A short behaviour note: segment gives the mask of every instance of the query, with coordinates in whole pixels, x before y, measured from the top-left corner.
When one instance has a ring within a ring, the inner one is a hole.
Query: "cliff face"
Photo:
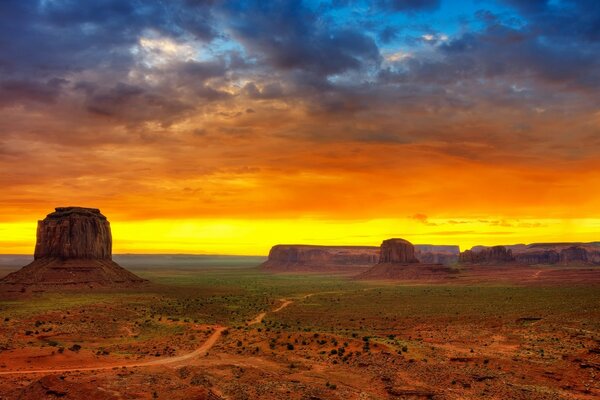
[[[271,248],[267,261],[262,265],[263,269],[277,271],[323,271],[340,270],[355,271],[369,267],[379,262],[380,258],[380,247],[370,246],[328,246],[306,245],[276,245]],[[412,259],[422,263],[435,264],[454,264],[458,259],[459,247],[454,245],[415,245]]]
[[[111,259],[112,249],[112,239],[110,225],[106,217],[97,209],[74,207],[63,207],[50,214],[43,221],[38,221],[37,236],[34,259],[53,258],[70,259],[74,258],[87,259]]]
[[[513,262],[515,260],[511,251],[513,250],[507,249],[503,246],[495,246],[487,248],[483,248],[479,250],[467,250],[461,253],[459,257],[459,262],[463,263],[478,264],[505,263]]]
[[[271,248],[268,259],[262,266],[263,269],[275,271],[316,271],[355,270],[367,267],[377,262],[379,255],[379,248],[368,246],[325,246],[303,245],[276,245]]]
[[[269,257],[269,261],[284,263],[326,263],[353,265],[370,264],[376,262],[379,250],[377,247],[345,246],[321,246],[299,245],[276,245],[270,250]]]
[[[419,262],[415,256],[415,250],[413,244],[403,239],[396,238],[383,241],[380,248],[379,264],[390,263],[417,263]]]
[[[146,282],[112,261],[112,241],[110,225],[106,217],[102,215],[98,209],[75,207],[61,207],[38,223],[36,244],[33,262],[19,270],[4,277],[0,283],[6,285],[11,285],[53,287],[67,287],[128,286]]]
[[[538,251],[532,251],[520,253],[515,254],[515,259],[518,263],[530,265],[541,264],[554,264],[559,262],[560,258],[559,253],[553,250],[540,250]]]
[[[584,263],[588,262],[588,253],[585,248],[577,246],[572,246],[561,250],[560,255],[560,262],[565,264],[575,262],[584,262]]]
[[[517,245],[488,247],[482,246],[475,246],[470,250],[465,251],[460,254],[459,261],[462,263],[481,264],[508,263],[512,262],[523,265],[579,264],[583,263],[590,264],[600,264],[600,243],[596,242],[589,243],[536,243],[528,245],[521,244]]]
[[[415,256],[420,263],[429,264],[438,264],[451,265],[457,263],[460,252],[459,246],[455,245],[414,245],[415,249]]]

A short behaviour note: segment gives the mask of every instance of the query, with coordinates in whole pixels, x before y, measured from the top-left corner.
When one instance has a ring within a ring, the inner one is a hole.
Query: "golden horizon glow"
[[[402,237],[416,244],[439,244],[460,245],[461,251],[476,245],[490,245],[544,242],[589,242],[598,240],[597,234],[600,229],[600,219],[498,219],[478,220],[456,219],[428,219],[423,216],[414,216],[416,218],[330,221],[311,219],[285,220],[235,220],[231,219],[213,220],[202,220],[198,219],[182,220],[112,221],[113,254],[213,254],[236,255],[267,255],[270,248],[276,244],[353,245],[378,246],[382,240],[393,237]],[[1,243],[1,254],[34,254],[36,223],[0,223]],[[6,234],[11,234],[11,240],[5,240]]]

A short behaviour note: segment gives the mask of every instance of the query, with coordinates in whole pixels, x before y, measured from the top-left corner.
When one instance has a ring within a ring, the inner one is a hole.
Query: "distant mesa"
[[[310,272],[331,271],[359,271],[367,268],[376,263],[379,257],[379,248],[374,246],[328,246],[306,245],[276,245],[271,248],[267,261],[260,266],[264,270],[276,272],[295,272],[306,271]]]
[[[384,240],[381,244],[379,262],[364,272],[358,275],[356,279],[367,280],[428,280],[451,279],[456,271],[447,265],[430,263],[421,263],[416,255],[415,246],[407,240],[398,238]],[[450,254],[456,255],[459,247],[449,246],[444,246],[443,250]],[[434,247],[430,246],[432,248],[424,248],[424,250],[430,250],[429,254],[433,253]]]
[[[557,264],[560,260],[560,255],[557,251],[553,250],[536,250],[532,251],[527,251],[515,254],[515,261],[519,264],[531,265],[542,264]]]
[[[513,255],[511,250],[503,246],[494,246],[487,248],[483,248],[476,250],[467,250],[461,253],[459,257],[459,262],[473,264],[488,264],[509,263],[515,261],[515,257]]]
[[[560,263],[570,263],[574,262],[587,263],[594,256],[588,257],[588,252],[585,248],[577,246],[572,246],[561,250],[560,255]]]
[[[415,249],[412,243],[411,243],[406,240],[397,238],[389,239],[383,241],[380,247],[380,252],[379,263],[419,263],[419,260],[415,256]]]
[[[272,247],[269,253],[268,260],[261,265],[262,270],[274,272],[348,272],[358,273],[366,270],[381,260],[381,247],[373,246],[332,246],[280,244]],[[460,251],[458,246],[450,245],[439,246],[435,245],[414,245],[411,260],[425,263],[438,264],[453,264],[457,262]],[[386,257],[396,258],[399,254],[394,255],[395,250],[390,248],[390,252]]]
[[[77,207],[58,207],[43,220],[38,221],[36,243],[33,262],[0,280],[1,284],[50,287],[55,286],[78,286],[95,287],[100,286],[119,287],[143,284],[145,280],[124,269],[112,260],[112,239],[110,225],[106,217],[100,213],[100,209]]]
[[[452,265],[457,263],[460,252],[459,245],[440,245],[418,244],[414,245],[415,249],[415,256],[420,263],[429,264],[435,264]]]
[[[555,264],[570,265],[579,265],[583,264],[587,265],[600,264],[600,244],[596,242],[590,243],[536,243],[528,245],[523,244],[506,246],[495,246],[491,247],[481,246],[475,246],[471,249],[460,253],[459,260],[460,264],[473,264],[477,265],[498,264],[541,265],[551,265]]]

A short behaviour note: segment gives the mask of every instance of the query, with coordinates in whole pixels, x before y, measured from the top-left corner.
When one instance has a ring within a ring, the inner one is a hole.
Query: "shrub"
[[[70,351],[77,352],[81,349],[81,345],[77,344],[75,344],[69,348]]]

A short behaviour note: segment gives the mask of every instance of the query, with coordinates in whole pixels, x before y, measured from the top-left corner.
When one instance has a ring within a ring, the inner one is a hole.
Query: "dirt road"
[[[261,312],[254,318],[247,323],[248,327],[249,326],[261,323],[265,316],[266,316],[267,312]],[[282,303],[279,307],[271,311],[275,313],[280,311],[288,306],[294,302],[292,300],[282,299],[279,300],[283,302]],[[308,295],[303,298],[305,298],[311,295]]]
[[[28,374],[41,374],[67,372],[107,370],[121,368],[143,367],[175,364],[196,358],[207,353],[219,339],[222,333],[227,327],[221,326],[217,326],[212,334],[202,345],[192,352],[178,356],[147,361],[140,362],[118,363],[92,367],[52,369],[24,370],[0,371],[0,376],[5,375]],[[294,301],[285,299],[279,299],[283,303],[270,312],[278,312],[290,305]],[[261,312],[247,324],[252,325],[261,323],[267,312]],[[302,297],[305,298],[309,297],[310,295]]]

